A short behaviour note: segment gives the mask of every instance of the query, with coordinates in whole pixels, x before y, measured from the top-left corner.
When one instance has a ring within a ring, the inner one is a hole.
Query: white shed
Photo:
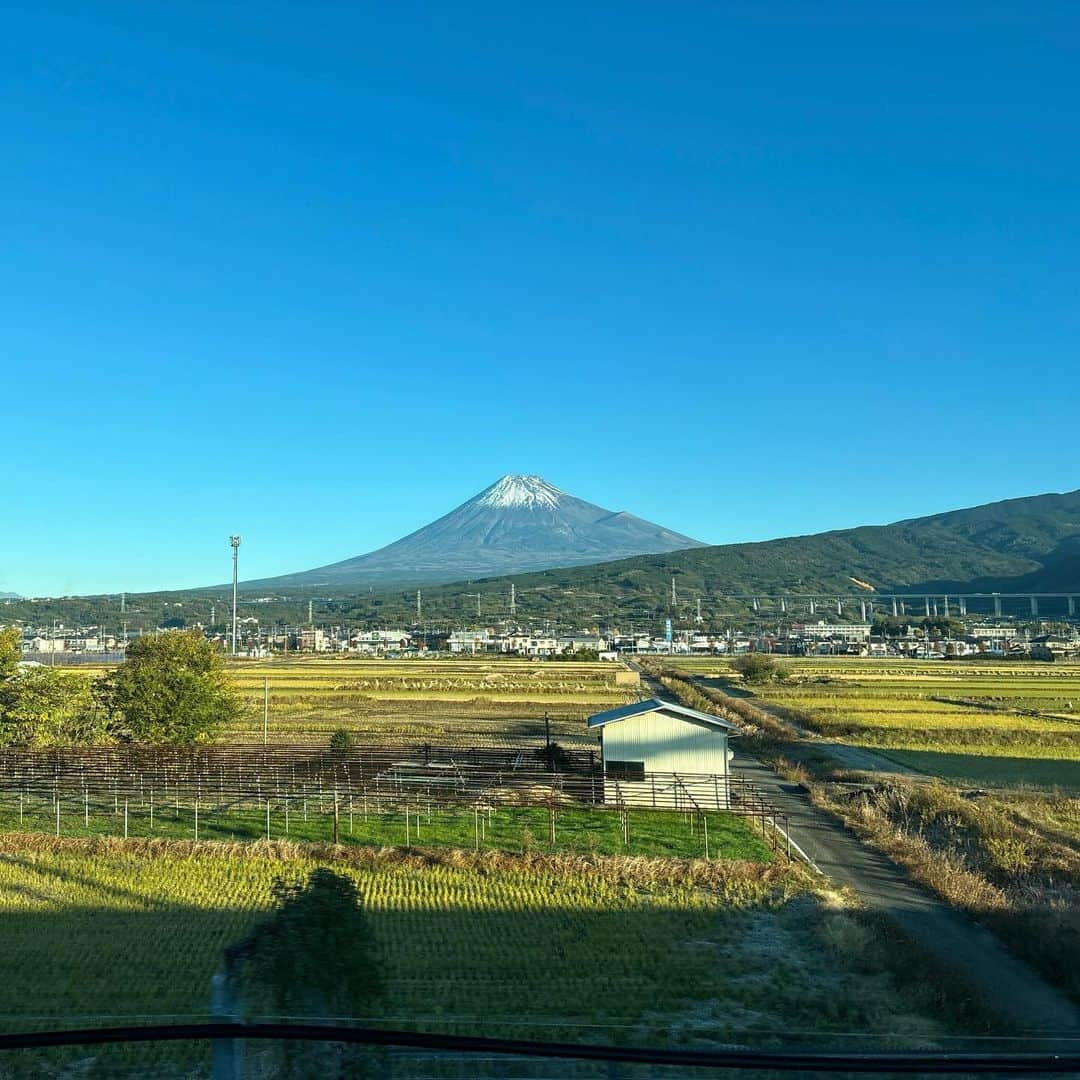
[[[718,809],[728,806],[729,738],[739,730],[736,725],[719,717],[655,698],[593,715],[588,721],[589,728],[599,728],[605,784],[605,801],[622,801],[637,805],[678,806],[693,797],[703,808]]]

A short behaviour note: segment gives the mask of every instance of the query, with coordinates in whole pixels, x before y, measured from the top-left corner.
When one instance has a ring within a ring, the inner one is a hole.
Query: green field
[[[632,808],[627,811],[625,832],[620,812],[565,804],[553,814],[544,806],[506,806],[476,810],[466,807],[413,806],[407,818],[401,806],[383,810],[374,800],[341,800],[337,838],[342,845],[389,846],[415,845],[510,852],[568,852],[694,859],[701,858],[769,861],[773,852],[752,819],[721,812],[690,815],[676,811]],[[281,840],[303,843],[332,843],[333,809],[327,800],[293,798],[288,805],[274,800],[268,815],[265,808],[203,805],[197,817],[192,801],[151,805],[148,800],[83,799],[78,795],[62,798],[58,817],[52,797],[19,796],[6,793],[0,797],[0,833],[21,832],[70,838],[101,837],[236,841]]]
[[[729,1041],[790,1042],[793,1033],[864,1032],[932,1040],[945,1030],[918,992],[901,990],[881,968],[880,943],[837,904],[815,894],[798,868],[742,863],[704,864],[453,854],[439,856],[366,851],[333,860],[334,869],[354,878],[371,916],[386,993],[371,1019],[378,1023],[439,1030],[591,1041],[614,1037],[625,1041],[700,1046]],[[149,1015],[198,1018],[207,1008],[209,981],[227,944],[240,938],[268,905],[274,879],[302,880],[315,864],[309,850],[290,845],[229,845],[144,841],[67,841],[8,836],[0,863],[0,893],[7,970],[21,974],[0,984],[0,1012],[8,1029],[67,1023],[143,1022]],[[66,1058],[82,1061],[78,1075],[125,1074],[125,1068],[154,1069],[179,1058],[190,1067],[205,1069],[205,1048],[151,1046],[117,1051],[77,1051]],[[41,1060],[27,1055],[14,1064],[12,1075],[40,1075]]]

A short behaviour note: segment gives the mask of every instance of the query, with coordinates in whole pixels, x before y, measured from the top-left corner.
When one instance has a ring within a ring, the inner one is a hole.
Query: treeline
[[[962,637],[966,631],[963,621],[946,616],[929,616],[925,617],[907,616],[875,615],[871,628],[871,633],[876,636],[899,637],[905,635],[913,628],[923,632],[949,638]]]
[[[0,745],[33,747],[121,742],[188,744],[207,741],[224,725],[238,718],[243,707],[228,680],[222,657],[200,632],[171,632],[140,638],[129,646],[126,663],[94,679],[50,667],[21,664],[20,633],[14,628],[0,631]]]

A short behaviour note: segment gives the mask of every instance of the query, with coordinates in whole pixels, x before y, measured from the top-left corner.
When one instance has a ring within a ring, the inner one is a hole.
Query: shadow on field
[[[865,1050],[903,1044],[926,1045],[960,1018],[955,1034],[979,1036],[987,1032],[963,991],[923,966],[893,963],[885,953],[908,953],[895,934],[820,908],[805,899],[717,908],[708,906],[598,907],[562,899],[549,905],[524,891],[518,902],[496,883],[491,907],[452,905],[418,906],[415,895],[389,910],[383,880],[374,881],[378,899],[368,906],[386,995],[369,1019],[377,1026],[430,1029],[456,1033],[572,1041],[714,1047],[719,1043]],[[219,969],[224,948],[244,936],[269,900],[267,889],[245,897],[251,907],[224,907],[172,904],[147,896],[143,908],[74,905],[35,911],[0,910],[0,928],[11,978],[0,984],[0,1030],[13,1031],[203,1020],[208,1012],[211,974]],[[195,1042],[0,1054],[0,1075],[36,1077],[63,1062],[76,1074],[99,1075],[184,1075],[206,1069],[211,1048]],[[483,904],[474,883],[464,883],[473,905]],[[281,865],[282,873],[301,876],[301,867]],[[217,882],[237,885],[235,870]],[[67,886],[66,875],[56,874],[57,886]],[[856,1041],[842,1033],[863,1032]]]
[[[950,781],[978,786],[1009,787],[1027,786],[1073,793],[1080,792],[1080,761],[1044,758],[1010,757],[994,755],[965,754],[923,750],[899,749],[888,747],[867,747],[881,755],[920,772],[941,777]]]

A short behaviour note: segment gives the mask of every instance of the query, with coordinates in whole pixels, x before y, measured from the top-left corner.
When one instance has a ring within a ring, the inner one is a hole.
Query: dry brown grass
[[[1074,840],[1046,808],[1011,805],[1008,796],[965,794],[941,781],[914,780],[890,775],[886,779],[845,771],[819,749],[801,739],[797,729],[744,699],[731,699],[697,687],[677,677],[663,676],[663,683],[687,705],[719,711],[745,725],[754,743],[749,752],[771,763],[784,777],[806,785],[815,804],[829,811],[908,871],[911,877],[996,932],[1005,945],[1080,1002],[1080,853]],[[857,781],[863,789],[853,795],[850,782]]]

